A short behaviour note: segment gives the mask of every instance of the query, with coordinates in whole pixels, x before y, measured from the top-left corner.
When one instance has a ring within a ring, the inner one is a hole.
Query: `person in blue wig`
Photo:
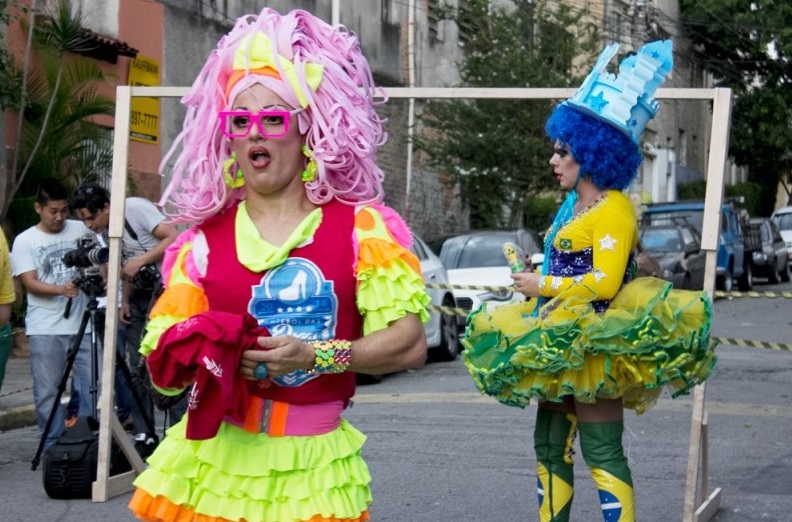
[[[469,317],[463,359],[479,390],[507,405],[525,407],[533,400],[538,403],[534,440],[536,455],[540,521],[547,522],[569,521],[573,495],[573,442],[579,434],[581,452],[598,490],[604,521],[635,521],[633,482],[622,444],[624,408],[643,413],[653,405],[665,385],[676,398],[707,378],[717,360],[710,340],[711,302],[706,292],[673,290],[668,282],[650,277],[636,277],[637,220],[630,201],[622,192],[637,174],[642,158],[639,146],[641,132],[660,106],[652,96],[672,67],[672,41],[651,42],[620,63],[618,76],[604,70],[619,48],[616,44],[607,47],[576,94],[553,109],[544,129],[555,145],[550,164],[559,186],[569,193],[545,236],[545,261],[540,274],[527,271],[513,274],[515,289],[532,299],[491,309],[483,306]]]

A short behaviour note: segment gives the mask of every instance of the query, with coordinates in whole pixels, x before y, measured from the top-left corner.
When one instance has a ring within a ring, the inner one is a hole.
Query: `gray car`
[[[786,282],[790,281],[790,272],[789,251],[776,224],[770,218],[752,218],[749,222],[749,227],[757,232],[760,241],[756,249],[751,252],[751,261],[754,274],[762,277],[766,277],[771,284],[778,284],[780,280]]]
[[[676,224],[642,226],[640,235],[643,248],[661,267],[661,273],[657,276],[671,282],[675,288],[703,290],[706,254],[701,249],[701,239],[696,229],[691,225],[680,222]]]

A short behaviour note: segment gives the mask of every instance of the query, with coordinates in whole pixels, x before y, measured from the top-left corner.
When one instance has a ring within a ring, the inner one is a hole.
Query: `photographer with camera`
[[[165,250],[174,240],[178,233],[174,226],[165,222],[165,217],[151,201],[139,197],[130,197],[125,200],[124,231],[122,238],[122,294],[120,320],[126,327],[126,356],[133,371],[139,364],[138,348],[151,303],[161,289],[160,275],[161,263]],[[106,240],[110,216],[110,193],[98,184],[87,183],[79,187],[75,193],[71,205],[72,211],[91,230]],[[133,430],[137,438],[148,431],[137,405],[133,403]],[[170,424],[179,421],[187,406],[178,404],[169,410]],[[148,416],[153,419],[153,405],[146,393],[139,393],[145,402]]]
[[[54,443],[62,434],[65,424],[64,409],[55,406],[59,385],[63,378],[69,349],[78,333],[83,313],[88,303],[88,298],[75,282],[81,275],[80,269],[66,263],[63,257],[75,250],[75,246],[90,231],[79,221],[69,220],[68,190],[56,179],[47,179],[40,185],[34,207],[40,218],[39,223],[18,235],[13,243],[11,258],[13,275],[19,279],[28,295],[25,325],[30,348],[30,359],[35,407],[39,429],[43,435],[51,411],[56,410],[44,445],[45,449]],[[90,335],[84,335],[80,341],[72,370],[73,386],[79,396],[79,416],[92,415],[91,391],[91,370]],[[91,331],[89,324],[86,333]]]

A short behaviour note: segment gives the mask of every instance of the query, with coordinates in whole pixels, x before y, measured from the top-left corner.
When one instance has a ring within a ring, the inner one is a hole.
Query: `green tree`
[[[4,222],[11,208],[13,216],[27,216],[40,179],[52,176],[71,186],[95,177],[97,172],[107,168],[111,160],[112,144],[108,131],[92,121],[97,116],[114,114],[114,100],[97,93],[97,85],[108,80],[95,62],[75,54],[90,50],[94,45],[86,35],[80,12],[72,13],[69,2],[61,1],[55,13],[37,16],[33,35],[42,69],[29,71],[22,114],[22,127],[17,148],[12,190],[3,207],[0,217]],[[14,223],[17,230],[27,223]]]
[[[732,113],[730,145],[729,152],[735,163],[749,167],[749,180],[761,186],[757,212],[768,216],[773,209],[779,182],[785,187],[788,197],[792,200],[790,185],[792,168],[792,70],[789,65],[792,58],[792,3],[786,0],[681,0],[680,4],[686,36],[694,43],[699,59],[716,77],[718,84],[733,89],[735,100]]]
[[[471,100],[429,101],[424,105],[420,120],[425,129],[416,140],[416,147],[426,153],[428,164],[445,175],[451,184],[459,184],[464,202],[469,206],[472,228],[522,226],[527,224],[523,204],[529,195],[556,190],[548,163],[552,147],[544,134],[544,124],[554,103],[549,100],[511,100],[475,99]],[[565,87],[579,85],[581,78],[575,75],[586,70],[573,67],[578,59],[591,57],[600,49],[596,27],[583,11],[559,3],[542,0],[512,2],[511,6],[493,7],[488,0],[470,0],[465,9],[459,11],[446,7],[440,16],[457,22],[466,55],[459,65],[462,87]]]
[[[13,59],[8,50],[5,37],[5,29],[11,19],[8,10],[8,0],[0,0],[0,112],[10,107],[18,107],[21,95],[21,80]]]

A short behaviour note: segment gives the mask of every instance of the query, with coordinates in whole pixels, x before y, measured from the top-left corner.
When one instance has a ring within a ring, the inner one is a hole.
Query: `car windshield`
[[[676,223],[683,220],[694,227],[699,234],[702,234],[703,224],[703,210],[675,210],[669,211],[650,212],[644,213],[644,219],[648,220],[648,224],[655,225],[667,225]]]
[[[792,230],[792,212],[781,214],[776,215],[773,219],[777,226],[779,230],[787,231]]]
[[[449,239],[444,246],[442,253],[442,259],[447,268],[462,268],[508,266],[507,262],[503,254],[503,244],[508,241],[515,242],[515,235],[500,235],[488,235],[466,236]]]
[[[677,230],[672,228],[644,228],[641,235],[641,242],[645,250],[652,252],[665,252],[678,251],[682,248]]]

